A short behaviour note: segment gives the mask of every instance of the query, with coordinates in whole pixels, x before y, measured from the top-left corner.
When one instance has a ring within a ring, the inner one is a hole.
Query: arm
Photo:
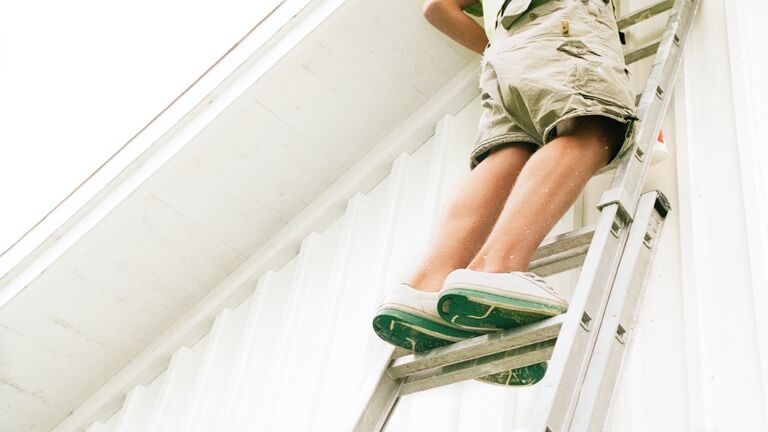
[[[478,0],[426,0],[423,6],[422,11],[423,15],[430,24],[443,33],[463,46],[479,54],[483,53],[488,42],[487,37],[482,27],[471,18],[464,13],[462,9],[472,4],[477,3]]]

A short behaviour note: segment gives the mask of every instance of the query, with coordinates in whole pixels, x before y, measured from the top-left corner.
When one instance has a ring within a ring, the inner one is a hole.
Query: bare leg
[[[530,159],[520,174],[516,184],[509,196],[498,220],[479,252],[467,268],[479,271],[498,273],[527,270],[532,257],[541,241],[573,203],[589,179],[613,157],[623,139],[623,128],[621,124],[607,118],[592,116],[563,121],[558,127],[558,137],[542,147]]]
[[[460,185],[446,208],[426,254],[417,270],[409,281],[410,285],[423,291],[439,291],[448,273],[459,268],[465,268],[477,253],[493,227],[521,170],[536,148],[530,144],[520,143],[498,147],[479,164]]]

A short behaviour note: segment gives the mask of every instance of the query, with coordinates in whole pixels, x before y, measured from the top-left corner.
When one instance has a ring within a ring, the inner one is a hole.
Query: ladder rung
[[[418,374],[410,375],[400,387],[400,394],[404,395],[467,380],[522,367],[542,362],[550,359],[556,342],[555,338],[535,344],[524,346],[456,364],[450,365]]]
[[[617,23],[619,30],[622,30],[633,25],[671,9],[674,4],[674,0],[665,0],[660,2],[639,10],[619,19]]]
[[[529,269],[536,272],[539,276],[546,276],[558,273],[578,267],[582,264],[592,238],[596,227],[593,225],[548,238],[544,240],[533,257]]]
[[[511,329],[495,332],[469,339],[421,353],[412,354],[395,359],[390,366],[387,372],[389,376],[395,379],[405,377],[420,372],[464,362],[547,341],[556,339],[566,315],[560,315],[545,320]]]
[[[657,52],[660,45],[660,41],[656,41],[652,42],[625,54],[625,63],[628,65],[647,57],[651,56]]]

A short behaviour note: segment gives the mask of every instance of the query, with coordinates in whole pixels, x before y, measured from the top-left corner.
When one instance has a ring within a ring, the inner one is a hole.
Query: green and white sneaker
[[[495,331],[507,329],[545,319],[567,312],[568,302],[556,293],[541,277],[529,272],[493,273],[482,272],[465,269],[457,269],[449,274],[440,293],[437,307],[441,317],[448,322],[470,331]],[[542,362],[511,371],[521,376],[509,378],[514,380],[525,381],[528,385],[537,383],[544,377],[547,367],[547,362]]]
[[[554,291],[541,277],[529,272],[491,273],[458,268],[449,274],[440,293],[437,307],[441,317],[448,322],[469,331],[492,331],[512,328],[561,314],[567,311],[568,302]]]
[[[420,291],[403,282],[394,287],[382,303],[373,319],[373,328],[377,335],[385,341],[413,352],[421,352],[487,333],[489,331],[476,331],[463,329],[444,320],[437,314],[437,303],[439,293]],[[500,385],[529,385],[539,381],[547,365],[538,364],[477,378],[480,381]]]
[[[413,352],[425,351],[486,333],[482,332],[466,330],[445,321],[437,314],[438,293],[418,290],[405,283],[400,283],[391,290],[379,307],[373,321],[373,328],[377,335],[385,341]]]

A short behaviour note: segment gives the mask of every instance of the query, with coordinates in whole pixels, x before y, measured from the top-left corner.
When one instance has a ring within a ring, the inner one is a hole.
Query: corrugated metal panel
[[[412,154],[403,154],[395,160],[391,174],[368,193],[352,197],[345,215],[323,232],[307,236],[298,255],[280,270],[263,275],[255,295],[235,309],[221,312],[210,333],[193,346],[176,352],[169,369],[147,387],[138,387],[128,395],[123,409],[101,428],[106,428],[113,421],[113,430],[185,431],[220,430],[342,430],[354,415],[347,407],[354,406],[360,390],[374,372],[370,366],[390,347],[376,338],[370,327],[371,314],[387,289],[413,272],[429,241],[434,224],[453,187],[468,170],[467,155],[471,147],[479,100],[475,100],[455,118],[447,115],[438,125],[437,134]],[[432,423],[430,404],[448,402],[458,407],[445,425],[475,425],[484,420],[500,427],[515,419],[508,407],[528,403],[532,388],[519,392],[473,382],[407,398],[395,421]],[[566,231],[574,227],[572,212],[559,224],[558,231]],[[566,274],[554,278],[566,292],[572,277]],[[487,414],[509,412],[498,418]],[[143,425],[138,429],[125,425]]]
[[[308,236],[298,256],[276,272],[264,273],[254,296],[235,309],[221,312],[211,333],[191,348],[178,351],[169,369],[147,387],[138,387],[130,393],[123,408],[104,424],[95,424],[90,430],[102,432],[134,430],[163,431],[243,430],[343,431],[353,417],[359,390],[378,372],[370,367],[388,348],[370,330],[370,319],[379,299],[392,284],[409,276],[425,250],[437,216],[455,184],[465,175],[479,111],[477,98],[455,117],[447,116],[438,124],[436,134],[414,153],[398,156],[388,177],[367,193],[353,196],[343,216],[326,230]],[[763,221],[765,206],[746,204],[759,197],[748,195],[742,182],[756,178],[739,154],[760,144],[734,136],[739,122],[734,111],[734,91],[740,85],[731,75],[723,0],[705,0],[699,13],[681,76],[664,128],[671,156],[653,168],[645,190],[661,189],[673,204],[659,248],[632,349],[626,363],[611,416],[611,431],[687,431],[768,430],[766,418],[764,318],[758,313],[767,309],[755,256],[766,248],[749,232],[750,220]],[[387,427],[391,431],[508,431],[523,425],[538,388],[509,389],[471,381],[404,397]],[[595,222],[597,211],[593,209],[609,179],[605,174],[592,180],[579,203],[558,225],[556,232]],[[575,279],[573,272],[551,278],[554,286],[568,295]]]

